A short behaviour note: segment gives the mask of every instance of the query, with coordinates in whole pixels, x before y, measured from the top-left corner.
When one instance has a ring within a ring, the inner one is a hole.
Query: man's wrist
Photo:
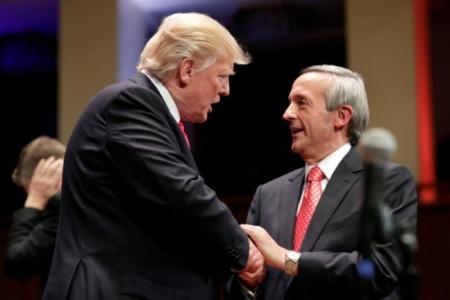
[[[268,261],[268,265],[272,267],[280,270],[285,271],[286,267],[286,259],[288,252],[292,251],[290,250],[288,250],[282,247],[278,247],[278,251],[276,251],[277,254],[273,256],[272,260]]]
[[[298,265],[301,254],[302,253],[290,250],[286,251],[285,258],[285,262],[284,269],[285,273],[291,276],[296,276],[298,272]]]
[[[24,207],[31,208],[39,209],[40,210],[44,210],[46,205],[48,201],[49,200],[45,199],[29,195],[26,200],[24,204]]]

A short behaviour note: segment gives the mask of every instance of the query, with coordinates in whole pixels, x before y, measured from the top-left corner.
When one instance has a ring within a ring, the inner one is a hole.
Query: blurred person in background
[[[42,136],[33,140],[22,149],[17,165],[12,175],[13,182],[24,190],[27,196],[23,207],[14,213],[8,239],[5,262],[5,272],[11,277],[23,280],[35,275],[42,276],[44,286],[49,271],[55,244],[59,214],[63,158],[65,151],[65,146],[57,140],[46,136]]]

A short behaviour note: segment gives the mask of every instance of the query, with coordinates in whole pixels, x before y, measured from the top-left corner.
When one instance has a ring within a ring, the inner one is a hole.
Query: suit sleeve
[[[299,262],[299,274],[295,281],[298,286],[317,285],[325,287],[339,295],[357,295],[360,281],[357,271],[357,265],[362,256],[356,251],[349,253],[324,252],[303,252]],[[406,168],[397,166],[388,170],[385,182],[385,203],[391,210],[395,222],[414,231],[417,217],[417,197],[414,179]],[[368,288],[370,296],[381,297],[388,295],[397,285],[400,277],[405,268],[403,254],[399,242],[395,240],[385,244],[375,243],[371,246],[371,258],[375,267],[375,274]]]
[[[108,156],[117,172],[124,175],[122,179],[138,197],[155,205],[164,207],[189,220],[211,248],[219,251],[219,255],[225,259],[225,265],[238,269],[243,268],[246,264],[249,249],[247,236],[234,218],[229,210],[217,197],[214,191],[207,186],[197,170],[190,166],[180,147],[175,131],[179,129],[168,113],[163,114],[163,103],[147,90],[140,88],[126,89],[111,103],[108,119],[107,135],[105,148]]]
[[[260,225],[259,216],[259,209],[260,201],[259,201],[261,193],[261,186],[259,186],[256,191],[252,202],[248,212],[246,222],[247,224],[256,225]]]
[[[260,296],[261,296],[260,287],[257,287],[256,291],[251,291],[244,286],[239,277],[235,274],[231,274],[226,286],[225,300],[250,300],[261,299]],[[259,225],[259,215],[257,207],[259,206],[259,198],[261,187],[258,187],[253,200],[250,207],[247,215],[246,224]]]

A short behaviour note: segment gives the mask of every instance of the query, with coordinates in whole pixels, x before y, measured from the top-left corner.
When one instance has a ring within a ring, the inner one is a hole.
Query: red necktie
[[[178,125],[183,134],[186,141],[190,149],[190,144],[188,136],[185,130],[184,123],[180,120],[178,123]]]
[[[307,184],[306,189],[304,193],[303,200],[299,211],[297,215],[294,234],[293,241],[293,250],[299,251],[310,222],[317,204],[319,202],[322,192],[321,185],[321,181],[324,177],[322,170],[318,166],[314,166],[308,174],[307,179]]]

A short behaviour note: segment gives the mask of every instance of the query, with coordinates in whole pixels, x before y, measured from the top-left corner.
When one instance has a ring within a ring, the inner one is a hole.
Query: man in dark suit
[[[263,258],[249,240],[228,209],[205,184],[194,161],[182,121],[205,123],[212,104],[229,94],[229,76],[233,74],[234,64],[248,64],[249,58],[226,29],[208,16],[196,13],[182,13],[166,17],[155,34],[148,42],[142,52],[137,74],[133,78],[107,87],[97,94],[80,117],[69,141],[64,165],[60,230],[44,299],[214,299],[218,298],[217,281],[222,271],[241,270],[257,273],[263,269]]]
[[[292,136],[292,150],[300,155],[305,162],[305,166],[261,186],[257,190],[247,218],[248,225],[242,225],[264,256],[268,265],[266,278],[257,290],[257,298],[269,300],[294,299],[346,299],[377,299],[400,299],[399,281],[405,268],[404,254],[398,240],[374,240],[369,249],[369,261],[373,267],[374,274],[368,273],[368,280],[363,285],[357,268],[362,259],[362,243],[365,238],[361,233],[364,190],[364,163],[355,146],[368,121],[368,104],[363,82],[359,75],[345,68],[324,65],[310,67],[302,71],[294,83],[289,96],[290,103],[283,117],[289,123]],[[383,162],[384,175],[382,181],[383,195],[379,195],[391,212],[394,220],[404,228],[414,233],[417,216],[417,198],[414,179],[406,168],[389,162]]]

